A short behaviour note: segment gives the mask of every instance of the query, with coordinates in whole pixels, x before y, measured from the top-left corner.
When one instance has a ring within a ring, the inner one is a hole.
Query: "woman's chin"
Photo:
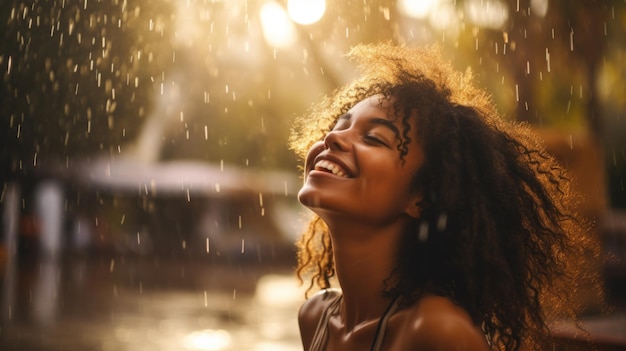
[[[321,203],[319,195],[307,190],[305,186],[299,191],[298,196],[298,201],[303,205],[311,209],[319,207]]]

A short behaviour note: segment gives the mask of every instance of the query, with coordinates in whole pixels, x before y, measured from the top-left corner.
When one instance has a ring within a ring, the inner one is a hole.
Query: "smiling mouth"
[[[315,170],[333,174],[340,177],[349,178],[349,177],[345,171],[338,165],[332,162],[325,160],[321,160],[316,163],[314,169]]]

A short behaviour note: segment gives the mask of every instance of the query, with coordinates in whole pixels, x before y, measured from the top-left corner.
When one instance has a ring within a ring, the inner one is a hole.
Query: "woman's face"
[[[350,218],[363,222],[383,225],[407,216],[416,217],[420,215],[416,203],[421,200],[421,195],[411,191],[412,180],[424,161],[423,151],[416,141],[415,121],[411,118],[411,140],[408,145],[408,153],[401,158],[398,146],[403,140],[404,127],[401,119],[389,115],[391,111],[389,102],[375,96],[360,101],[346,114],[339,117],[333,130],[328,133],[324,139],[314,144],[308,153],[305,165],[305,182],[298,195],[299,201],[326,220],[336,216],[343,219]]]

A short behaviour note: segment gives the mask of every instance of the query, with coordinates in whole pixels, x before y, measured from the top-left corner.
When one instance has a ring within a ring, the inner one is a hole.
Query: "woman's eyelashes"
[[[370,134],[366,134],[363,138],[366,142],[370,144],[383,146],[388,147],[389,147],[389,144],[381,138],[375,135]]]

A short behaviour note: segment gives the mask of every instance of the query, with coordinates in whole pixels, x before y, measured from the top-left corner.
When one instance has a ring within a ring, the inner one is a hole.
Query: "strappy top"
[[[332,300],[324,311],[318,322],[315,333],[313,337],[309,351],[324,351],[326,347],[328,335],[328,328],[327,328],[330,317],[336,313],[343,296],[340,290],[336,289],[328,289],[323,293],[335,295],[330,297]],[[370,351],[381,351],[388,322],[390,318],[397,310],[399,306],[398,299],[395,299],[389,306],[379,320],[373,341],[371,346]]]

